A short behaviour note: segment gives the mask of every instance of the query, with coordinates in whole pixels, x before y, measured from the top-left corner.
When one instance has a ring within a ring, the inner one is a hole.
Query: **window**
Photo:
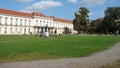
[[[25,19],[25,27],[26,25],[27,19],[26,21]]]
[[[38,26],[38,20],[36,20],[36,26]]]
[[[29,29],[29,34],[30,32],[30,27]]]
[[[40,22],[42,23],[41,19]]]
[[[40,20],[40,26],[42,26],[42,20]]]
[[[5,17],[5,25],[7,25],[7,23],[8,17]]]
[[[2,17],[0,17],[0,26],[2,23]]]
[[[14,18],[9,19],[11,20],[10,23],[10,25],[12,25],[13,19]]]
[[[50,26],[52,26],[52,23],[50,21]]]
[[[12,33],[12,26],[10,29],[10,33]]]
[[[29,20],[29,26],[31,26],[31,20]]]
[[[15,30],[16,34],[17,32],[17,27]]]
[[[15,25],[17,26],[18,19],[16,17],[16,21]]]
[[[20,26],[22,26],[22,19],[20,19]]]
[[[5,27],[5,32],[3,33],[7,33],[7,27]]]
[[[43,21],[43,25],[45,26],[45,21]]]

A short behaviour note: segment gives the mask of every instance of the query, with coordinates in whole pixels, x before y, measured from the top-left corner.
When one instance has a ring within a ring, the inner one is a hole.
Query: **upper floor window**
[[[22,26],[22,19],[20,19],[20,26]]]
[[[18,19],[16,18],[15,26],[16,24],[17,26]]]
[[[48,20],[47,23],[48,25]]]
[[[13,19],[12,17],[10,20],[10,25],[12,25]]]
[[[27,20],[25,20],[25,27],[27,23]]]
[[[31,26],[31,20],[29,20],[29,26]]]
[[[42,23],[41,19],[40,22],[41,23]]]
[[[38,20],[36,20],[36,26],[38,26]]]
[[[46,26],[46,21],[43,22],[44,26]]]
[[[2,17],[0,17],[0,26],[2,23]]]
[[[51,21],[50,23],[50,27],[52,25]]]
[[[5,25],[7,25],[7,23],[8,17],[5,17]]]

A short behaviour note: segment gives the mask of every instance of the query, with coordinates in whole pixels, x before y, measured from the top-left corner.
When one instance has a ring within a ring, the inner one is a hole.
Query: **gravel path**
[[[120,59],[120,43],[116,43],[118,44],[114,44],[116,45],[112,47],[107,50],[97,53],[94,54],[90,56],[78,58],[61,59],[53,60],[43,60],[39,61],[23,62],[18,62],[8,63],[0,64],[0,68],[99,68],[97,67],[108,63],[112,63],[119,59]]]

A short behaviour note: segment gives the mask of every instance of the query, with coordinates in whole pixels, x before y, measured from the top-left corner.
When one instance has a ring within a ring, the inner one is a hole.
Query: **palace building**
[[[64,34],[66,31],[66,29],[70,29],[68,30],[72,33],[74,31],[73,28],[73,22],[71,20],[67,20],[59,18],[48,16],[45,15],[41,13],[35,12],[30,13],[22,12],[11,10],[4,9],[0,8],[0,34],[31,34],[42,33],[44,32],[46,27],[48,27],[47,30],[50,34],[55,34],[53,33],[60,34]]]

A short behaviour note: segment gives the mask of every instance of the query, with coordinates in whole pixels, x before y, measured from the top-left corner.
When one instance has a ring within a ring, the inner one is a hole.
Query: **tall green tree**
[[[100,19],[96,19],[95,24],[95,32],[97,33],[101,33],[102,31],[102,24],[103,18],[98,18]]]
[[[75,13],[75,19],[73,20],[74,28],[74,29],[78,31],[78,34],[82,33],[82,31],[86,32],[88,29],[89,21],[88,17],[90,16],[88,16],[89,10],[87,8],[83,7],[79,8],[79,9],[78,13]]]
[[[102,24],[103,18],[99,18],[95,20],[92,20],[89,27],[89,33],[92,33],[90,34],[95,33],[101,33],[102,31]]]
[[[113,33],[117,31],[118,30],[120,30],[120,7],[108,7],[105,11],[105,15],[104,19],[102,23],[103,29],[105,30],[105,34],[106,32],[107,34],[112,32]]]

